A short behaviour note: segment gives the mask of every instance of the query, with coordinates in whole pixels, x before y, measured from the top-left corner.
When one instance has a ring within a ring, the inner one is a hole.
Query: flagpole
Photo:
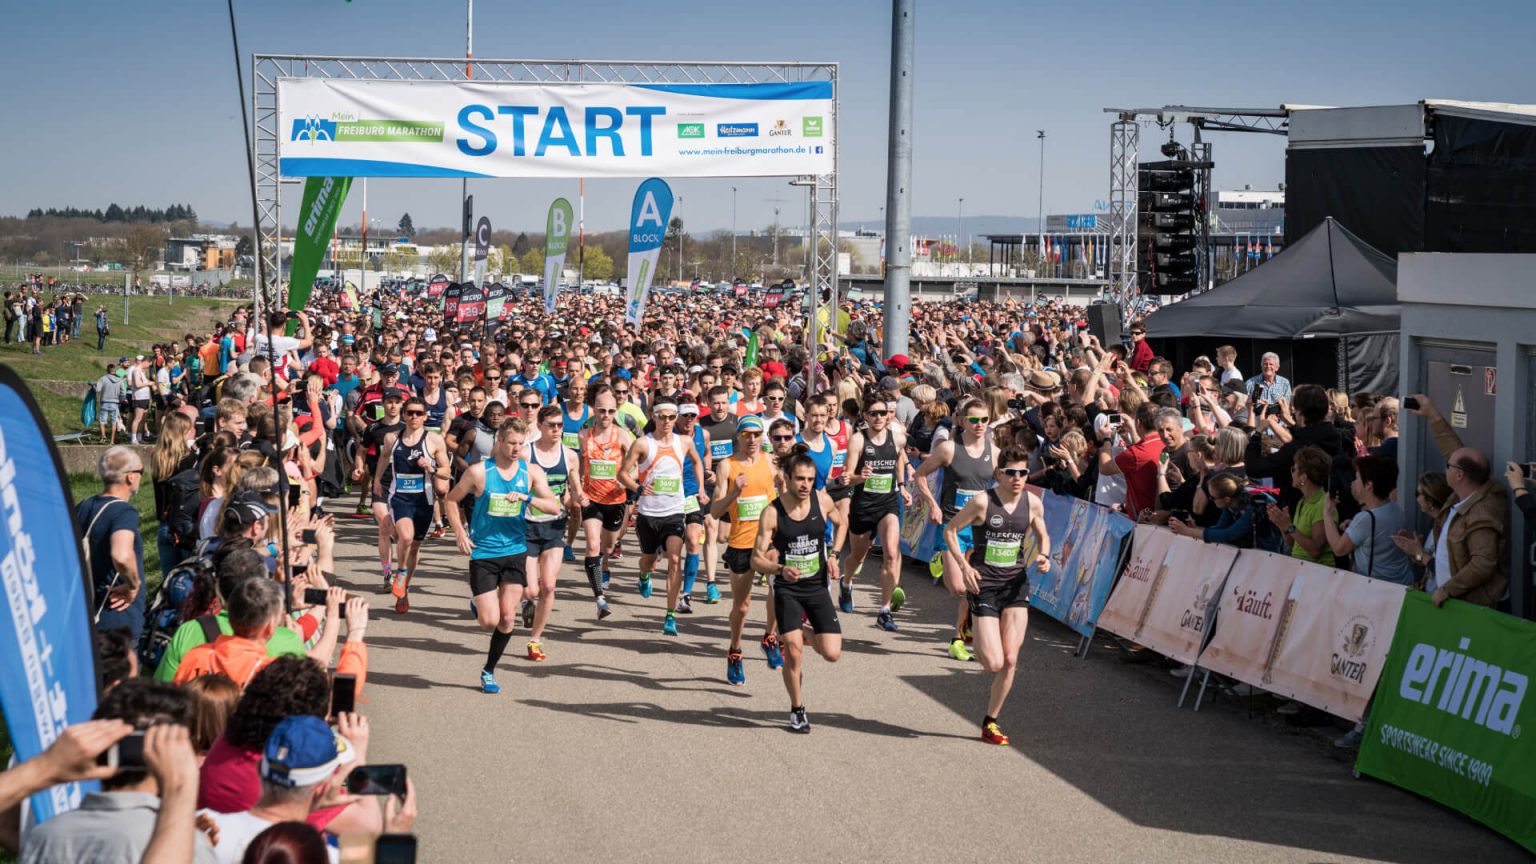
[[[584,177],[579,179],[579,214],[578,218],[579,232],[579,238],[578,257],[579,261],[578,296],[584,286]]]
[[[360,283],[359,288],[360,296],[366,296],[367,249],[366,245],[368,229],[367,206],[367,177],[362,177],[362,250],[360,258]]]

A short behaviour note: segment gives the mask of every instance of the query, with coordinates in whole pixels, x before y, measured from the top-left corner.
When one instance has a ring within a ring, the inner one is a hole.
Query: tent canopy
[[[1364,242],[1330,217],[1263,265],[1209,291],[1167,306],[1145,318],[1149,337],[1170,338],[1200,336],[1233,339],[1297,339],[1375,333],[1396,333],[1400,326],[1400,308],[1395,294],[1396,262]]]

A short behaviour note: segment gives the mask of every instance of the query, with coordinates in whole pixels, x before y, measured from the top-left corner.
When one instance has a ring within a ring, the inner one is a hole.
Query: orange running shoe
[[[404,614],[409,611],[409,604],[407,598],[402,594],[396,601],[394,608],[397,613]]]
[[[392,578],[390,585],[390,592],[397,598],[403,598],[406,593],[406,587],[407,571],[401,569],[397,569]]]
[[[540,642],[535,640],[527,642],[527,659],[536,662],[542,662],[546,660],[547,656],[543,650]]]
[[[1001,746],[1006,746],[1010,743],[1007,735],[1003,732],[995,721],[985,723],[982,729],[981,739],[986,743]]]

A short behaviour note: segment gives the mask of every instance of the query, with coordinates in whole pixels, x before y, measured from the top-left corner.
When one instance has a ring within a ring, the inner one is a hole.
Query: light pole
[[[737,266],[737,187],[732,186],[732,245],[731,249],[732,253],[730,262],[729,271],[733,281],[736,275],[735,271]]]
[[[1043,256],[1045,251],[1045,243],[1043,213],[1044,150],[1046,134],[1044,130],[1037,130],[1037,137],[1039,141],[1040,156],[1039,161],[1039,175],[1037,205],[1037,235],[1040,254]]]
[[[959,197],[957,208],[957,245],[963,241],[964,234],[963,231],[963,197]],[[957,255],[957,264],[958,262],[958,253]]]

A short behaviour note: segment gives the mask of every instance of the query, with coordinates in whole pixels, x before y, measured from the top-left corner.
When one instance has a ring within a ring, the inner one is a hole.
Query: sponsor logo
[[[444,126],[441,122],[397,120],[331,120],[310,117],[294,119],[290,140],[311,142],[328,141],[336,142],[341,141],[369,143],[422,142],[439,142],[443,140]]]
[[[1330,662],[1330,675],[1359,684],[1362,683],[1368,665],[1360,658],[1370,650],[1375,641],[1375,628],[1372,622],[1364,616],[1355,616],[1348,621],[1338,635],[1337,648],[1333,651]]]
[[[1003,517],[995,514],[989,518],[989,525],[994,528],[1000,528],[1003,523]]]
[[[814,154],[821,155],[824,151],[823,146],[818,145],[813,148]]]
[[[818,138],[823,136],[823,116],[807,116],[802,119],[802,136],[808,138]]]
[[[722,123],[717,125],[717,136],[721,138],[754,137],[759,137],[759,123]]]
[[[792,136],[792,131],[784,119],[779,119],[775,121],[774,125],[768,132],[769,137],[779,137]]]
[[[1207,582],[1200,585],[1191,604],[1182,614],[1180,620],[1180,627],[1201,634],[1205,628],[1207,615],[1210,610],[1212,599],[1212,586]]]
[[[290,141],[335,141],[336,123],[332,120],[324,120],[314,117],[298,118],[294,120]]]
[[[1234,586],[1233,594],[1237,598],[1235,603],[1236,611],[1256,616],[1267,620],[1273,618],[1272,595],[1268,593],[1261,599],[1254,590],[1250,589],[1245,592],[1241,586]]]
[[[705,124],[701,123],[677,123],[677,137],[680,139],[701,139],[705,137]]]
[[[1520,726],[1516,722],[1528,685],[1527,676],[1478,659],[1466,653],[1470,648],[1470,638],[1462,636],[1455,651],[1423,643],[1416,644],[1407,660],[1399,688],[1402,697],[1467,720],[1492,731],[1514,738],[1520,737]]]

